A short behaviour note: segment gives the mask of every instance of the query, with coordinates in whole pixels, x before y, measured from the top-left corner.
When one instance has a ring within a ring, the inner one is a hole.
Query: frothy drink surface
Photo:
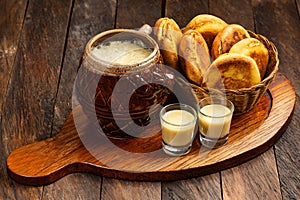
[[[101,44],[92,49],[92,54],[96,56],[98,58],[104,61],[114,63],[112,64],[130,65],[138,62],[142,60],[147,58],[151,53],[151,49],[146,48],[141,45],[140,45],[135,41],[123,40],[125,41],[112,41]],[[138,42],[141,43],[141,41]]]

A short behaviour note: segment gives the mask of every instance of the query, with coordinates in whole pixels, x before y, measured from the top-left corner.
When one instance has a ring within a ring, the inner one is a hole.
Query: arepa
[[[207,14],[201,14],[196,16],[186,25],[187,26],[183,29],[183,33],[187,32],[189,30],[194,30],[198,31],[202,35],[205,40],[210,50],[214,39],[219,32],[226,26],[228,25],[225,21],[218,17],[213,15]]]
[[[213,42],[211,50],[211,55],[214,61],[214,59],[215,59],[222,54],[227,53],[228,53],[233,45],[241,40],[245,39],[246,38],[250,38],[250,36],[246,29],[242,26],[238,24],[231,24],[227,26],[224,29],[218,33]]]
[[[204,83],[207,88],[212,88],[221,90],[225,89],[236,90],[243,88],[249,88],[259,83],[260,83],[261,79],[259,71],[256,62],[250,57],[239,54],[233,53],[227,53],[220,56],[215,60],[213,62],[208,69],[204,75],[203,78]]]
[[[179,71],[180,71],[179,65],[178,50],[178,46],[182,36],[182,34],[181,30],[178,25],[173,19],[166,17],[157,20],[154,27],[154,34],[158,43],[163,57],[164,63],[165,64]]]
[[[237,53],[248,56],[252,57],[255,60],[259,70],[261,78],[263,78],[265,74],[269,60],[269,54],[268,50],[264,45],[264,44],[257,39],[255,38],[247,38],[240,41],[233,45],[229,52],[232,53]]]
[[[182,70],[187,78],[192,82],[198,85],[201,85],[202,81],[202,75],[207,69],[210,65],[211,64],[210,59],[209,50],[205,40],[199,32],[194,30],[189,30],[183,34],[179,47],[179,52],[180,62]]]

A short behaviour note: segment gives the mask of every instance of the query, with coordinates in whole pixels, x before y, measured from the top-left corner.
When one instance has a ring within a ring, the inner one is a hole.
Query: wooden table
[[[266,1],[256,0],[250,1],[246,0],[184,1],[173,0],[160,1],[156,0],[78,1],[1,0],[0,5],[0,78],[0,136],[0,199],[185,199],[300,199],[300,159],[299,155],[300,145],[300,109],[299,105],[300,83],[300,61],[298,57],[300,50],[300,0],[270,0]],[[73,86],[82,53],[87,40],[94,35],[105,30],[116,28],[137,28],[146,23],[152,25],[160,16],[166,16],[174,18],[182,28],[190,19],[199,13],[210,13],[218,16],[230,23],[239,23],[248,29],[264,35],[274,42],[279,52],[280,63],[279,67],[281,72],[293,83],[297,94],[297,102],[292,120],[282,137],[269,150],[255,158],[241,165],[206,176],[183,180],[168,182],[143,182],[119,180],[82,173],[71,174],[49,185],[35,187],[18,184],[7,175],[6,160],[10,152],[17,148],[30,143],[52,137],[58,133],[64,121],[71,111],[71,99]]]

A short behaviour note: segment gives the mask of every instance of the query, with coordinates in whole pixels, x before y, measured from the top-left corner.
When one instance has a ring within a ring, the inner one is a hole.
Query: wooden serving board
[[[153,181],[160,181],[175,180],[200,176],[212,173],[235,166],[255,157],[265,151],[273,145],[286,129],[291,119],[296,100],[295,90],[289,80],[283,74],[278,73],[275,79],[256,107],[248,113],[234,118],[231,127],[228,143],[223,147],[216,149],[208,149],[199,145],[198,135],[194,141],[192,151],[187,155],[180,157],[171,157],[165,154],[161,148],[161,138],[160,131],[155,131],[152,135],[139,138],[121,140],[111,140],[93,130],[93,127],[82,113],[80,107],[75,108],[65,122],[59,134],[52,138],[30,144],[19,148],[11,152],[7,160],[7,168],[9,176],[21,184],[36,185],[41,185],[48,184],[68,174],[76,172],[88,172],[103,176],[130,180]],[[74,116],[76,115],[76,123],[74,123]]]

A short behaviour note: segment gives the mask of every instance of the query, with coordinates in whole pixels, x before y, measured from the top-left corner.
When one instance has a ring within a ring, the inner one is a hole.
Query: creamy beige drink
[[[166,112],[163,116],[164,122],[162,122],[162,137],[164,142],[170,145],[175,146],[183,146],[189,144],[193,138],[193,134],[195,125],[196,124],[192,122],[195,121],[195,117],[189,112],[184,110],[174,110]]]
[[[101,60],[115,64],[125,65],[129,65],[134,64],[141,61],[145,59],[151,54],[152,50],[144,47],[141,41],[134,41],[126,40],[120,41],[116,40],[118,41],[111,41],[100,44],[94,48],[92,50],[92,54]]]
[[[230,109],[223,105],[215,104],[210,104],[212,105],[207,105],[203,107],[200,109],[199,120],[199,127],[201,134],[205,136],[205,137],[212,138],[216,139],[224,137],[229,133],[232,115]]]
[[[210,97],[206,97],[199,101],[198,114],[199,125],[200,137],[200,141],[203,146],[210,148],[217,148],[225,144],[228,140],[231,123],[232,118],[234,110],[234,106],[231,101],[225,98],[217,96],[212,96]]]
[[[164,152],[172,156],[179,156],[187,154],[191,149],[195,134],[195,127],[197,119],[197,114],[194,108],[188,105],[179,103],[171,104],[166,106],[162,109],[160,113],[160,117],[162,132],[162,143]]]

